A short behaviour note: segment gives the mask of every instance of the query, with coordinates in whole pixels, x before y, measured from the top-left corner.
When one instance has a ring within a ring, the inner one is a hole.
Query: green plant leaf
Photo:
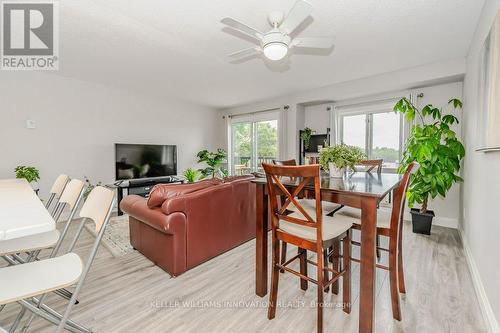
[[[452,115],[445,115],[442,119],[442,121],[443,123],[453,125],[455,123],[457,123],[458,125],[459,121],[458,118]]]
[[[206,150],[200,151],[197,155],[198,159],[198,163],[205,163],[209,167],[198,169],[198,171],[202,174],[202,178],[206,178],[210,176],[213,178],[227,174],[226,170],[222,168],[222,164],[226,159],[227,155],[225,150],[220,148],[215,152],[210,152]]]
[[[448,103],[448,104],[452,104],[455,109],[459,108],[463,108],[463,104],[461,100],[457,99],[450,99]]]
[[[432,105],[430,104],[428,105],[427,105],[423,108],[421,112],[423,116],[427,116],[432,114],[432,110],[434,109]]]
[[[343,144],[339,145],[331,146],[323,148],[319,154],[319,163],[323,169],[323,170],[328,171],[329,169],[329,163],[332,163],[339,168],[346,168],[348,167],[353,168],[355,164],[366,158],[366,156],[360,148]]]

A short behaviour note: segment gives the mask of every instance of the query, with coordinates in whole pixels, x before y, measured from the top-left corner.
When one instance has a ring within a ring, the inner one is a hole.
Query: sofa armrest
[[[120,204],[122,211],[150,226],[155,229],[164,233],[173,235],[179,230],[185,230],[186,218],[184,214],[179,214],[165,215],[160,207],[150,209],[147,204],[147,199],[136,195],[129,195],[122,200]],[[177,211],[181,213],[183,211]]]

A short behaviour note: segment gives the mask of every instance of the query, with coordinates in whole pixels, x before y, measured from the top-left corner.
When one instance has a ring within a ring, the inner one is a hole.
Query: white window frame
[[[232,162],[233,158],[232,153],[233,144],[232,131],[232,125],[239,123],[252,123],[252,129],[254,138],[257,138],[257,127],[253,125],[258,122],[277,120],[278,132],[278,159],[284,159],[285,153],[285,132],[284,128],[285,120],[284,110],[278,109],[277,110],[238,115],[228,116],[227,127],[228,158],[228,170],[231,175],[234,173]],[[251,157],[253,161],[257,160],[257,140],[253,140],[252,153]]]
[[[346,105],[345,107],[339,106],[334,107],[334,115],[337,119],[336,138],[336,142],[342,143],[344,136],[344,117],[349,116],[362,115],[366,115],[365,141],[366,153],[368,159],[372,159],[373,131],[373,115],[375,114],[391,112],[394,104],[397,100],[396,98],[389,103],[382,103],[375,101],[372,103],[369,102],[365,103],[361,103],[357,108],[354,103],[353,106]],[[401,162],[404,145],[406,139],[407,129],[403,115],[399,114],[400,119],[399,138],[399,159]],[[396,172],[396,168],[384,168],[384,172]]]

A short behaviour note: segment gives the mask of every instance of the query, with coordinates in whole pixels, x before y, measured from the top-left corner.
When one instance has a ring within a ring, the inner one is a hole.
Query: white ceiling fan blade
[[[301,37],[293,39],[291,46],[295,47],[310,48],[320,48],[327,49],[333,47],[334,39],[333,37]]]
[[[224,24],[245,34],[260,40],[262,38],[263,34],[259,31],[242,23],[231,18],[225,18],[220,21]]]
[[[236,60],[236,59],[240,59],[255,55],[260,54],[261,51],[260,48],[256,47],[253,47],[245,49],[229,54],[228,56]]]
[[[284,21],[280,26],[280,29],[287,34],[291,34],[308,16],[312,13],[313,9],[312,5],[307,2],[303,0],[298,0],[294,6],[288,14]]]

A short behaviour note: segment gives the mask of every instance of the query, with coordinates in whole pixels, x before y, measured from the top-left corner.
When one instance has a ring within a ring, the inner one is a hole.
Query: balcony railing
[[[234,175],[242,175],[249,174],[254,171],[261,172],[263,171],[262,167],[262,163],[271,163],[277,157],[257,157],[257,166],[252,166],[251,157],[237,157],[233,159],[233,167],[234,165],[233,171]]]

